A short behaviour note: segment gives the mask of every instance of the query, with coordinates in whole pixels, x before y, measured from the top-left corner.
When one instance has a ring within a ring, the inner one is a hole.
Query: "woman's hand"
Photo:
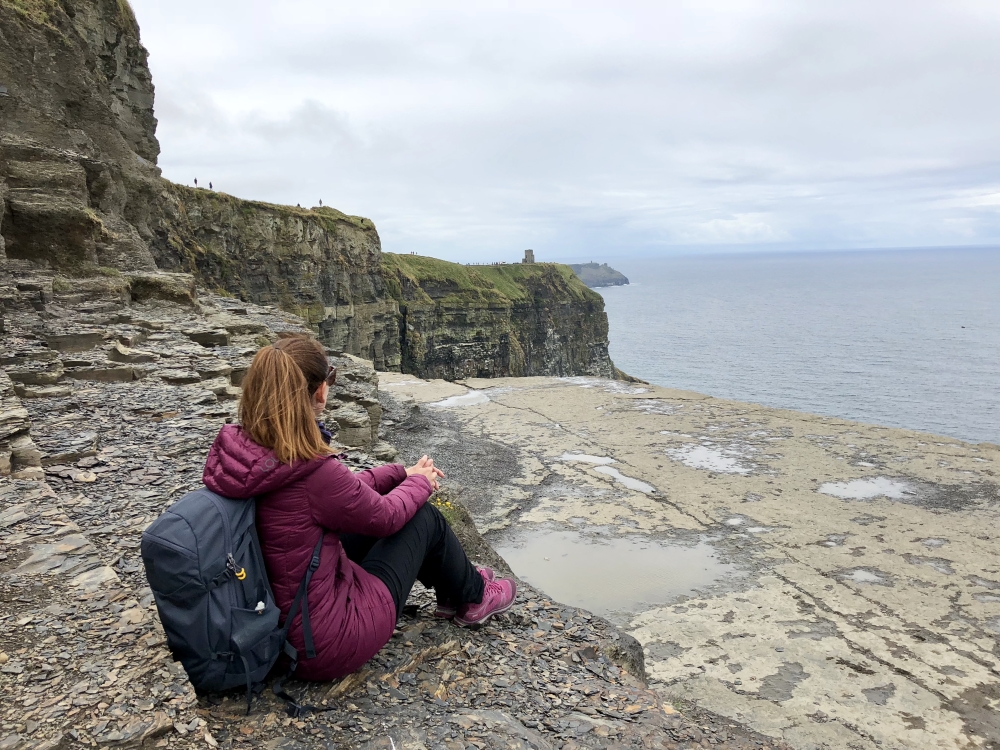
[[[441,470],[434,466],[434,461],[425,454],[414,466],[406,468],[407,477],[417,474],[421,475],[428,479],[434,491],[439,490],[438,478],[443,478],[445,475]]]

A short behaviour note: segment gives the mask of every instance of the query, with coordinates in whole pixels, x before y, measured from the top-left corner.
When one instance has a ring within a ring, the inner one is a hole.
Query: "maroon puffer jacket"
[[[321,564],[311,580],[308,595],[310,621],[317,655],[315,659],[301,659],[295,676],[311,680],[331,680],[354,671],[372,657],[390,639],[395,625],[395,607],[386,585],[347,558],[336,532],[350,532],[385,538],[399,530],[427,500],[433,489],[424,476],[407,477],[403,465],[387,465],[355,474],[332,456],[287,464],[278,463],[271,450],[253,443],[236,424],[223,426],[210,451],[204,472],[204,484],[212,491],[230,498],[257,498],[256,522],[269,578],[278,606],[286,616],[321,533],[325,533]],[[291,626],[289,640],[301,655],[305,652],[299,613]]]

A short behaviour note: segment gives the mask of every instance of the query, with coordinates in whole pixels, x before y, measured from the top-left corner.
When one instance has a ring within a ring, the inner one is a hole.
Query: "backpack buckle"
[[[312,557],[310,561],[309,570],[315,572],[318,568],[320,564],[322,544],[322,537],[320,542],[314,550]]]
[[[245,568],[241,567],[237,570],[236,562],[231,552],[227,556],[227,568],[234,574],[237,579],[241,581],[246,579],[247,575]]]

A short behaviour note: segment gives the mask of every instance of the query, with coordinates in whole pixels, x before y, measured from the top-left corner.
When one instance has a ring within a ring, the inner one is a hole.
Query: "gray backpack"
[[[227,499],[204,488],[188,493],[158,517],[142,534],[141,554],[168,645],[176,661],[180,661],[197,693],[223,691],[246,686],[248,714],[255,685],[263,681],[281,654],[287,654],[292,664],[286,678],[296,667],[299,653],[287,642],[287,631],[301,604],[307,658],[315,658],[305,593],[319,563],[323,537],[318,541],[283,628],[279,625],[280,615],[267,578],[254,521],[255,501]],[[274,685],[274,692],[290,704],[288,712],[296,716],[309,708],[297,705],[281,687],[284,677]]]

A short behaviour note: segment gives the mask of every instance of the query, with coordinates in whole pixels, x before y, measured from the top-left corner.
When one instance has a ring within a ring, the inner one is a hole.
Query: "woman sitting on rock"
[[[492,570],[474,568],[441,513],[426,502],[444,475],[426,455],[413,466],[387,465],[354,474],[337,459],[328,444],[330,435],[318,422],[336,375],[319,343],[303,334],[283,337],[258,351],[245,377],[239,409],[240,425],[224,425],[211,449],[204,472],[205,486],[224,497],[257,499],[256,524],[275,600],[286,618],[319,539],[323,538],[321,561],[308,587],[308,610],[316,658],[300,660],[296,675],[307,680],[330,680],[355,671],[388,643],[415,579],[436,590],[439,617],[452,617],[460,625],[477,625],[512,606],[517,588],[511,579],[494,579]],[[303,655],[304,639],[299,611],[288,633],[291,644]]]

